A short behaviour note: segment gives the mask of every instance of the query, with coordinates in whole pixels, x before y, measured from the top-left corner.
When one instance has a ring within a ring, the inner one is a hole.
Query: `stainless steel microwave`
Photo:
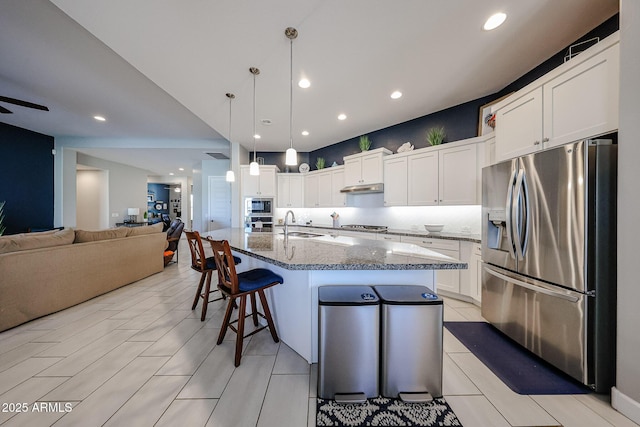
[[[251,198],[247,200],[247,214],[252,215],[273,215],[273,198]]]

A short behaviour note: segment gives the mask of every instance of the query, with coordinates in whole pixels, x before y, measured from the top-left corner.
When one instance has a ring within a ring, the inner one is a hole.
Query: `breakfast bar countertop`
[[[251,232],[241,228],[227,228],[202,234],[216,240],[228,240],[232,250],[283,268],[289,270],[426,270],[467,269],[467,264],[429,249],[412,244],[365,239],[351,237],[326,235],[304,238],[290,236],[286,238],[278,228],[273,232]]]

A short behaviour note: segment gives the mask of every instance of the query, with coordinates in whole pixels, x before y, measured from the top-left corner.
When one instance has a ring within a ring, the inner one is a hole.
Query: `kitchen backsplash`
[[[332,226],[332,220],[330,215],[335,211],[339,216],[339,225],[351,224],[384,225],[392,229],[425,231],[424,224],[445,224],[443,232],[453,233],[474,234],[479,235],[481,231],[481,206],[475,205],[473,206],[440,206],[418,207],[393,207],[361,208],[352,207],[330,208],[292,208],[298,224],[304,224],[309,221],[318,226]],[[283,219],[287,210],[278,208],[275,213],[275,220]]]

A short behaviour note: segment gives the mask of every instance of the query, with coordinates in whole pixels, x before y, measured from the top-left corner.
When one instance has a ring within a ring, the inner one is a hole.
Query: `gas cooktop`
[[[385,232],[389,229],[388,228],[387,226],[365,225],[355,224],[350,224],[348,225],[342,225],[341,228],[357,231],[366,231],[381,232]]]

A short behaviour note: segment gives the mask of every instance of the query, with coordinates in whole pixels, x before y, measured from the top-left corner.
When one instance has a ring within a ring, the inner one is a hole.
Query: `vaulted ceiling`
[[[3,0],[0,4],[0,94],[49,106],[49,113],[0,103],[15,113],[0,115],[0,121],[50,135],[111,139],[167,140],[178,141],[209,140],[218,144],[229,135],[229,105],[225,92],[234,92],[231,138],[249,149],[253,148],[253,78],[248,67],[257,67],[262,71],[256,79],[256,132],[262,136],[257,145],[259,151],[284,151],[289,144],[290,41],[284,35],[285,27],[294,26],[300,34],[293,44],[293,79],[308,78],[312,85],[307,89],[293,86],[293,141],[297,150],[308,151],[495,93],[617,12],[618,0],[457,0],[453,1],[419,0],[387,1],[377,0],[203,0],[183,2],[172,0],[28,0]],[[502,26],[491,32],[481,30],[485,19],[498,10],[509,15]],[[95,122],[93,115],[105,115],[106,123]],[[404,94],[397,100],[389,97],[396,89]],[[345,121],[336,120],[339,113],[348,115]]]

